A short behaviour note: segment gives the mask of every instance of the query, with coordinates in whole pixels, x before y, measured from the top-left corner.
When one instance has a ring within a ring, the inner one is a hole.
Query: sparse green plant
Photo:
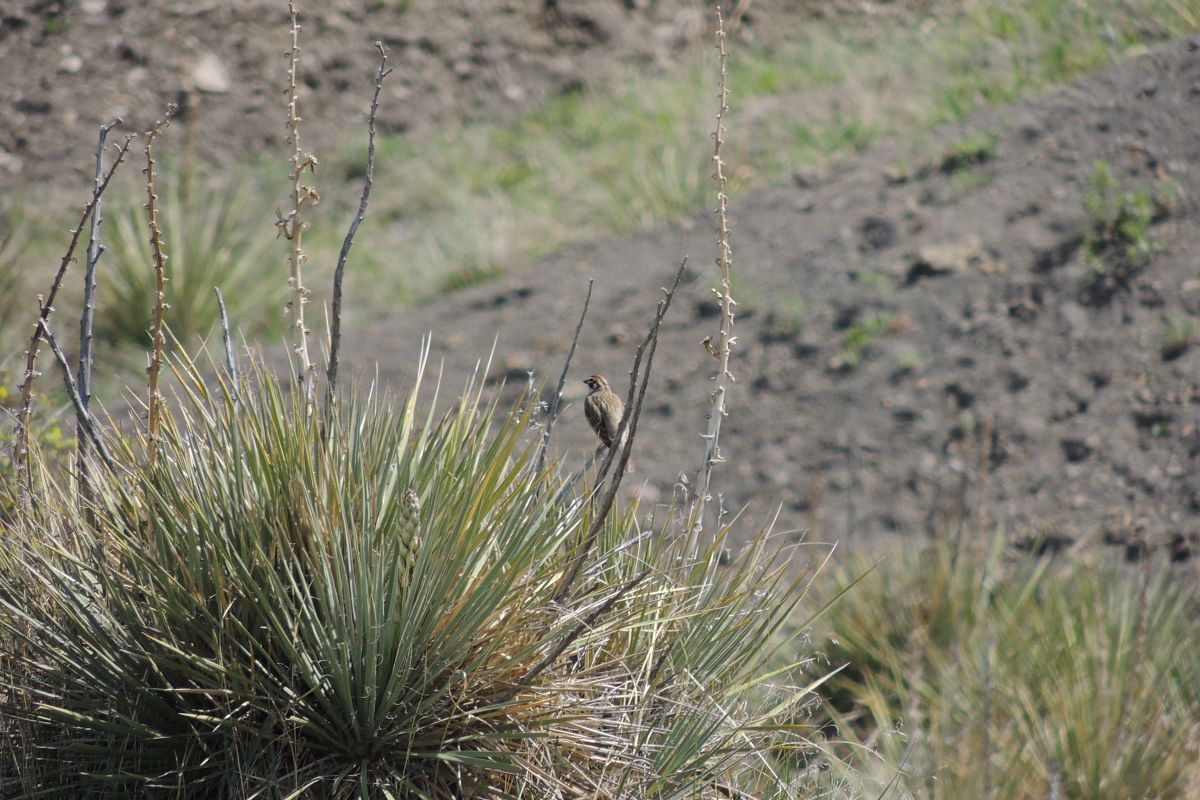
[[[898,362],[898,367],[905,372],[910,372],[920,367],[922,361],[921,352],[914,347],[907,347],[902,352]]]
[[[442,281],[439,288],[442,293],[451,293],[494,280],[503,272],[499,267],[486,267],[475,265],[469,265],[461,268],[445,277]]]
[[[1148,228],[1154,215],[1154,203],[1147,190],[1126,191],[1114,175],[1111,167],[1106,161],[1097,161],[1087,177],[1083,205],[1088,218],[1088,228],[1084,243],[1085,257],[1097,272],[1103,274],[1111,273],[1116,279],[1126,279],[1145,267],[1154,254],[1156,245],[1148,236]]]
[[[894,292],[896,283],[893,276],[881,270],[867,270],[856,274],[854,279],[857,284],[872,290],[885,297],[889,296]]]
[[[801,298],[775,297],[770,304],[764,318],[763,339],[769,342],[782,342],[793,341],[799,338],[803,332],[808,312],[807,306]]]
[[[995,158],[998,151],[998,135],[987,130],[977,130],[949,146],[939,159],[939,169],[946,173],[955,173],[970,167],[985,163]]]
[[[894,315],[888,312],[878,312],[872,314],[865,319],[850,326],[843,335],[842,348],[835,360],[838,367],[845,369],[853,369],[859,366],[875,341],[889,332]]]
[[[1196,334],[1196,324],[1190,317],[1179,315],[1172,315],[1168,317],[1166,329],[1162,335],[1160,346],[1160,353],[1163,360],[1172,360],[1178,358],[1188,351],[1195,342]]]

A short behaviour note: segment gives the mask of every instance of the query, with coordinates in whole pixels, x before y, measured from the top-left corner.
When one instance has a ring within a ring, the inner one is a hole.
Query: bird
[[[582,382],[591,389],[584,402],[585,417],[600,441],[600,448],[611,448],[624,414],[624,403],[611,389],[608,381],[603,375],[593,374]],[[633,472],[633,464],[631,459],[626,470]]]

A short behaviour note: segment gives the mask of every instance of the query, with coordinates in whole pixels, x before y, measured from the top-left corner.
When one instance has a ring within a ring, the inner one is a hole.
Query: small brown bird
[[[583,381],[591,390],[584,402],[585,416],[604,448],[612,447],[624,413],[624,405],[621,399],[612,391],[606,377],[595,373]],[[626,471],[633,471],[632,459],[630,461]]]

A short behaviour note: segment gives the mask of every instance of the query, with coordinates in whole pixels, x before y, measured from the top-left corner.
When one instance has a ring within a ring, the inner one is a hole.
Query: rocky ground
[[[1195,253],[1200,152],[1200,44],[1194,40],[1174,44],[1023,105],[994,110],[936,133],[935,158],[888,144],[841,168],[742,197],[733,205],[736,290],[741,300],[733,393],[718,479],[728,509],[750,503],[746,524],[760,524],[781,506],[779,527],[849,541],[887,533],[956,535],[1002,525],[1019,544],[1040,549],[1115,543],[1133,558],[1151,551],[1185,559],[1196,546],[1200,523],[1200,435],[1195,424],[1200,347],[1191,346],[1200,299]],[[400,385],[411,378],[413,343],[433,331],[433,364],[444,363],[446,387],[459,387],[498,334],[493,377],[507,379],[510,393],[522,390],[528,372],[552,382],[560,369],[589,277],[597,283],[568,386],[570,404],[558,428],[560,453],[573,464],[586,457],[592,442],[582,415],[583,378],[595,371],[623,380],[661,287],[685,253],[692,265],[663,334],[636,454],[645,499],[668,502],[679,475],[698,464],[712,361],[700,341],[717,327],[712,221],[700,215],[681,224],[562,252],[518,276],[458,293],[365,329],[355,325],[347,348],[357,366]],[[1146,232],[1152,255],[1144,268],[1121,267],[1117,243],[1088,241],[1087,185],[1101,159],[1127,194],[1141,188],[1158,197]]]
[[[74,189],[88,185],[97,126],[120,114],[132,130],[145,131],[171,101],[179,106],[175,127],[189,131],[188,144],[216,173],[263,152],[276,152],[284,134],[283,92],[289,46],[286,2],[271,0],[9,0],[0,6],[0,153],[0,179],[31,191],[50,185]],[[374,41],[383,41],[399,68],[386,86],[381,103],[380,131],[419,134],[450,121],[510,118],[537,105],[547,94],[583,87],[601,87],[615,71],[631,67],[652,71],[666,68],[688,47],[708,44],[709,4],[695,0],[323,0],[301,3],[305,137],[326,152],[350,128],[360,138],[376,61]],[[813,14],[864,13],[876,19],[920,4],[920,0],[830,3],[825,0],[757,0],[735,16],[737,38],[762,45],[785,39]]]
[[[1194,199],[1200,189],[1200,53],[1194,40],[1171,45],[1028,103],[993,110],[936,133],[930,146],[882,145],[849,164],[738,198],[733,207],[738,342],[733,369],[737,376],[717,480],[728,509],[750,504],[744,524],[762,524],[780,508],[778,528],[849,542],[889,533],[954,535],[1002,526],[1018,542],[1034,548],[1116,544],[1132,558],[1152,551],[1183,559],[1200,544],[1200,436],[1196,423],[1200,283],[1192,241],[1200,222]],[[492,380],[522,392],[529,371],[547,383],[557,378],[589,277],[596,288],[557,434],[558,455],[576,465],[592,450],[582,413],[583,377],[599,371],[621,383],[663,285],[685,253],[692,263],[659,347],[633,474],[646,501],[667,502],[680,476],[697,465],[713,363],[700,341],[716,330],[712,221],[703,213],[673,225],[564,251],[520,273],[372,323],[350,320],[345,352],[353,369],[400,387],[411,378],[416,343],[430,330],[446,393],[461,385],[498,334]],[[5,186],[42,193],[87,186],[96,124],[118,113],[142,130],[167,101],[179,102],[189,144],[217,170],[278,146],[283,132],[278,94],[286,67],[285,10],[273,0],[156,3],[148,0],[15,0],[0,8],[0,67],[7,80],[0,82],[0,175]],[[343,127],[360,136],[377,38],[389,45],[402,68],[387,86],[382,129],[420,134],[450,120],[511,117],[565,87],[600,84],[619,66],[661,67],[705,32],[701,4],[684,0],[609,2],[510,0],[329,2],[304,23],[311,138],[333,140]],[[1115,200],[1143,188],[1151,195],[1145,264],[1122,257],[1123,243],[1113,230],[1089,238],[1088,181],[1100,159],[1112,167]],[[738,36],[768,43],[830,3],[759,0],[741,21]],[[906,3],[853,5],[885,15]],[[369,291],[349,277],[349,293]]]

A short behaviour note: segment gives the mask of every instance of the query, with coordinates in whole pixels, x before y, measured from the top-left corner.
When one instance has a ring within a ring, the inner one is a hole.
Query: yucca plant
[[[639,525],[632,508],[603,520],[597,540],[582,552],[595,512],[587,497],[567,490],[557,465],[535,472],[529,407],[503,412],[470,387],[445,415],[420,414],[417,390],[396,407],[373,393],[348,400],[328,425],[261,373],[241,387],[204,384],[196,372],[180,369],[184,395],[161,433],[157,466],[144,466],[134,442],[117,447],[120,476],[96,476],[93,528],[68,492],[48,488],[35,509],[6,530],[0,556],[0,708],[12,746],[0,768],[0,792],[47,796],[310,797],[654,797],[797,796],[771,769],[770,750],[803,746],[802,729],[782,721],[810,689],[766,689],[760,674],[765,644],[793,609],[799,577],[775,557],[761,535],[741,557],[722,567],[718,542],[691,559],[669,521]],[[575,581],[566,565],[585,558]]]
[[[270,251],[276,231],[264,221],[266,208],[253,184],[246,182],[231,188],[210,186],[180,168],[167,166],[158,177],[159,214],[168,274],[166,323],[177,339],[190,347],[198,337],[208,336],[219,318],[213,288],[222,288],[233,322],[247,337],[281,330],[284,294],[274,282],[263,279],[279,262]],[[112,310],[97,319],[97,334],[111,343],[147,346],[156,286],[151,247],[148,238],[144,196],[135,195],[109,212],[111,242],[99,275],[99,307]]]
[[[866,774],[868,794],[890,784],[919,797],[1191,798],[1200,779],[1200,713],[1194,681],[1200,661],[1194,645],[1200,631],[1200,596],[1191,577],[1169,565],[1086,564],[1005,554],[1002,536],[988,549],[969,547],[957,552],[951,541],[897,547],[830,610],[817,643],[834,667],[850,664],[826,684],[829,717],[843,738],[861,744],[847,756]],[[839,569],[838,583],[854,581],[874,563],[861,556]]]

